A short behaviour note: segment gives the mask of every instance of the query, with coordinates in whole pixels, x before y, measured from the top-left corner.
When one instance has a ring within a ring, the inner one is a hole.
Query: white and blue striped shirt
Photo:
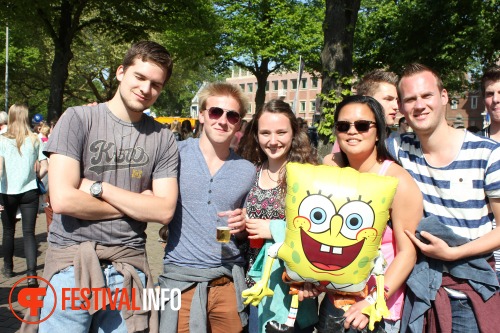
[[[492,230],[492,224],[494,217],[489,205],[488,198],[500,198],[500,144],[492,140],[477,136],[467,131],[461,149],[456,157],[449,165],[442,167],[433,167],[425,160],[418,137],[413,133],[408,133],[387,139],[387,146],[391,155],[411,174],[422,192],[424,200],[424,216],[434,215],[438,217],[440,221],[451,228],[457,234],[472,240],[482,236]]]

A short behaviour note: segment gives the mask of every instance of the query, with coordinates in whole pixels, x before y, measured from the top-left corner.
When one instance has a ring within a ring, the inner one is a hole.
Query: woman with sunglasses
[[[394,177],[399,180],[397,190],[390,211],[390,220],[382,238],[382,251],[388,264],[385,274],[385,287],[387,295],[387,305],[391,313],[390,318],[384,318],[383,322],[379,325],[388,332],[398,332],[399,328],[404,297],[404,288],[405,282],[416,262],[416,250],[410,239],[403,232],[408,229],[413,234],[422,217],[423,207],[423,199],[420,191],[410,174],[395,162],[389,154],[385,146],[386,132],[383,107],[372,97],[357,95],[345,98],[337,107],[334,117],[335,130],[341,150],[339,153],[327,155],[323,160],[324,164],[343,167],[348,166],[362,172],[372,173]],[[344,328],[364,329],[368,322],[369,318],[360,311],[370,305],[367,300],[361,300],[351,306],[344,314],[342,310],[334,308],[331,295],[327,294],[321,306],[320,313],[319,332],[326,332],[328,317],[344,317]]]
[[[239,149],[240,155],[255,164],[257,169],[257,176],[254,185],[250,191],[246,201],[247,215],[246,225],[250,241],[250,249],[248,255],[251,269],[247,278],[249,288],[255,283],[253,278],[258,279],[262,273],[257,267],[262,269],[268,247],[284,238],[285,228],[285,216],[284,203],[286,187],[285,175],[287,162],[295,162],[317,164],[317,159],[311,147],[306,133],[300,130],[298,122],[288,103],[275,99],[268,102],[257,112],[240,142]],[[250,321],[249,332],[265,332],[266,323],[273,320],[283,324],[286,320],[292,296],[288,294],[289,286],[282,281],[283,266],[275,260],[269,286],[274,292],[274,296],[266,298],[256,307],[250,306]],[[317,308],[315,300],[308,299],[304,305],[299,308],[295,332],[312,332],[317,319]]]

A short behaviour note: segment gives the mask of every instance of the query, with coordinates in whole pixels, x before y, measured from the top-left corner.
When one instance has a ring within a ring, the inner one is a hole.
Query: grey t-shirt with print
[[[52,153],[62,154],[80,162],[81,177],[96,181],[103,181],[132,192],[139,193],[152,188],[152,179],[176,178],[178,170],[178,152],[175,140],[171,132],[163,125],[145,114],[139,122],[129,123],[121,120],[112,114],[105,103],[94,106],[71,107],[62,115],[50,137],[44,151],[48,156]],[[51,245],[58,247],[65,247],[88,241],[93,241],[102,245],[121,245],[136,248],[144,248],[146,238],[145,231],[147,224],[128,217],[96,221],[88,221],[66,215],[54,214],[48,238]]]

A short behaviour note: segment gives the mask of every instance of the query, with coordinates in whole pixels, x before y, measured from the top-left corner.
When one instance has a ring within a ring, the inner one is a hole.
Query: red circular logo
[[[53,286],[45,279],[41,277],[35,276],[29,276],[22,278],[15,283],[10,290],[8,302],[9,302],[9,308],[16,318],[25,323],[30,324],[38,324],[46,320],[54,313],[57,303],[57,299],[55,290]],[[20,290],[18,294],[17,302],[22,306],[28,309],[30,315],[34,316],[39,314],[39,310],[41,309],[44,301],[39,299],[40,296],[46,296],[47,290],[51,290],[54,295],[54,299],[55,301],[52,309],[48,316],[37,321],[28,321],[23,318],[19,317],[13,308],[12,296],[15,289],[21,282],[31,278],[37,279],[46,283],[48,287],[46,288],[35,288],[25,287]]]

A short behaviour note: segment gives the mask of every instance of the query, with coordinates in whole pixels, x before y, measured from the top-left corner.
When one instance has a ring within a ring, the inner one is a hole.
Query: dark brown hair
[[[155,42],[151,41],[141,41],[131,45],[131,46],[126,53],[122,63],[124,72],[128,67],[132,65],[137,58],[145,62],[153,62],[165,70],[166,74],[166,78],[164,84],[168,81],[172,73],[173,67],[173,62],[170,53],[161,45]]]
[[[273,99],[263,105],[263,106],[255,115],[249,123],[239,144],[238,151],[241,156],[258,166],[262,166],[267,161],[268,157],[261,148],[258,139],[258,123],[261,116],[266,112],[285,115],[290,121],[292,129],[292,141],[290,149],[287,156],[287,162],[292,162],[318,164],[317,157],[315,151],[311,146],[306,132],[300,130],[298,119],[292,111],[289,104],[279,99]],[[283,193],[286,187],[286,173],[284,172],[280,176],[278,183]]]
[[[398,81],[398,77],[395,73],[381,69],[376,69],[365,74],[360,81],[356,86],[356,94],[361,95],[369,96],[373,96],[379,87],[380,83],[387,83],[392,85],[396,87]]]
[[[486,69],[481,79],[481,91],[483,98],[485,95],[486,83],[487,81],[491,81],[495,82],[500,81],[500,66],[496,65],[494,65]]]

